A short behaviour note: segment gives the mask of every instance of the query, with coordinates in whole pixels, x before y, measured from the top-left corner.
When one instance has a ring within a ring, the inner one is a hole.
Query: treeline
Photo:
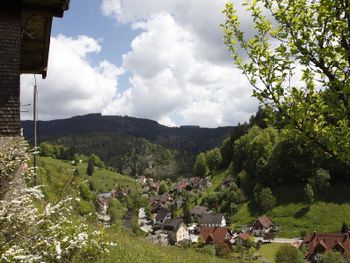
[[[83,154],[78,153],[75,148],[76,147],[69,147],[59,144],[51,144],[48,142],[42,142],[39,146],[40,152],[40,156],[49,157],[57,159],[72,161],[73,164],[77,165],[83,162],[88,163],[89,166],[93,165],[99,168],[105,168],[105,164],[104,163],[100,158],[100,157],[95,154],[92,154],[88,156]],[[92,173],[89,175],[92,175],[93,171]]]
[[[274,207],[277,199],[273,196],[273,189],[280,185],[290,185],[301,184],[305,186],[305,202],[313,202],[331,183],[349,181],[350,170],[334,158],[325,154],[322,150],[303,137],[287,129],[267,127],[264,121],[264,112],[260,109],[257,114],[251,118],[249,123],[238,126],[229,138],[225,139],[220,147],[209,151],[200,153],[197,157],[193,170],[194,175],[205,176],[216,170],[231,168],[235,183],[230,198],[236,204],[243,200],[254,200],[262,211],[266,211]],[[217,206],[223,210],[233,211],[235,208],[215,203],[223,197],[222,191],[215,196],[210,195],[203,201],[211,206]]]

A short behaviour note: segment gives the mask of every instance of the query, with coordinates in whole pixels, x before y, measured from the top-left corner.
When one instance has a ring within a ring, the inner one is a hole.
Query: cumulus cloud
[[[51,44],[48,69],[49,68],[47,79],[43,80],[38,77],[39,101],[39,115],[40,119],[52,119],[56,118],[69,117],[73,115],[84,114],[94,112],[101,112],[105,105],[111,102],[117,91],[117,77],[124,71],[106,60],[100,62],[96,67],[91,66],[89,59],[89,55],[101,52],[101,45],[95,39],[85,36],[81,36],[74,38],[67,37],[63,35],[58,36],[51,38]],[[29,75],[23,75],[21,79],[21,93],[22,103],[30,103],[32,96],[33,77]],[[24,119],[30,116],[24,113],[21,117]]]
[[[232,62],[223,41],[223,34],[219,25],[224,22],[224,17],[221,11],[225,4],[226,0],[213,1],[205,0],[195,0],[191,1],[177,0],[170,1],[158,0],[137,1],[133,0],[116,0],[118,8],[103,11],[105,15],[113,16],[118,22],[130,23],[133,28],[143,31],[131,42],[131,51],[123,56],[123,68],[132,73],[129,88],[104,109],[103,114],[124,114],[155,119],[162,123],[193,124],[210,127],[230,125],[247,120],[251,114],[255,112],[257,107],[257,102],[251,98],[251,89],[249,84],[241,73],[232,67]],[[103,5],[107,5],[112,0],[103,0]]]

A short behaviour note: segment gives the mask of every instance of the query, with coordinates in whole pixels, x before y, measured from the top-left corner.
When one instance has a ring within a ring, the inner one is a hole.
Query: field
[[[320,197],[320,200],[310,205],[305,204],[302,200],[302,186],[297,186],[281,187],[277,188],[274,192],[278,202],[276,207],[271,210],[267,214],[279,228],[278,236],[290,238],[301,236],[301,232],[312,233],[313,231],[324,232],[339,232],[343,222],[349,223],[350,213],[350,197],[347,185],[336,185],[331,187],[328,192],[333,194],[324,195]],[[236,226],[243,225],[253,221],[259,215],[252,204],[249,202],[241,205],[237,213],[231,217],[231,222]]]

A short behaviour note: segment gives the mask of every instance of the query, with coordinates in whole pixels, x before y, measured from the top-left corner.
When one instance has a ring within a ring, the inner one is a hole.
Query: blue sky
[[[227,0],[72,0],[69,8],[62,19],[55,18],[53,25],[47,79],[38,81],[39,91],[39,118],[45,120],[63,118],[95,112],[99,112],[105,115],[125,115],[153,119],[167,126],[192,125],[212,127],[231,125],[248,120],[250,115],[256,111],[257,101],[251,97],[252,89],[241,72],[234,68],[227,49],[223,43],[223,33],[219,25],[225,21],[221,12]],[[32,76],[22,76],[22,103],[28,103],[31,99]],[[244,20],[243,26],[249,28],[248,20]],[[23,113],[22,118],[26,119],[31,115]],[[243,20],[247,17],[242,10]]]

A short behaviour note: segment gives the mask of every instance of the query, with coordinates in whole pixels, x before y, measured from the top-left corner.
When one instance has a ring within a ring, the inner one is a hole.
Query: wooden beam
[[[54,7],[45,5],[41,5],[24,2],[22,4],[22,10],[28,12],[35,14],[39,14],[52,16],[59,17],[63,17],[64,11],[65,11],[63,6],[58,6]]]

